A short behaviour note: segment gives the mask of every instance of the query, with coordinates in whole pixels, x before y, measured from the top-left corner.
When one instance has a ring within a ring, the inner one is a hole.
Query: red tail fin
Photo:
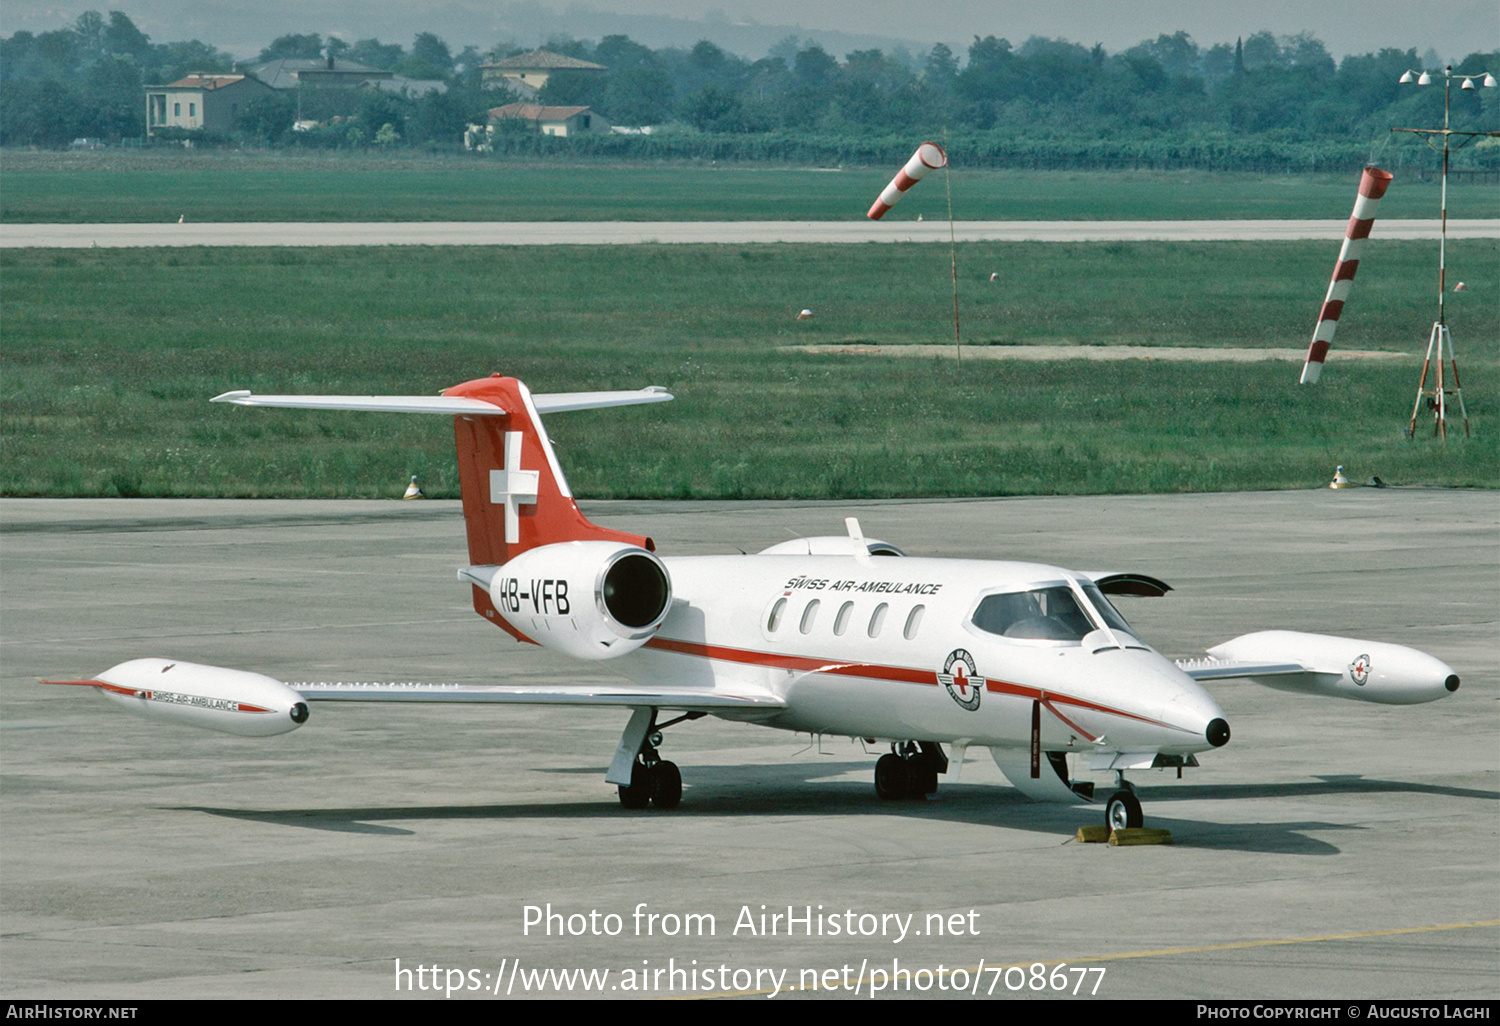
[[[601,528],[587,520],[578,509],[526,385],[515,378],[497,375],[456,385],[442,395],[483,400],[506,410],[506,416],[455,416],[454,420],[463,507],[471,565],[499,565],[536,546],[578,540],[612,540],[655,550],[651,538]]]

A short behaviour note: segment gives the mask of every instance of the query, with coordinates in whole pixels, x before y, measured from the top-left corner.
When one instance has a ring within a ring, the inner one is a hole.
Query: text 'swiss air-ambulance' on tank
[[[659,756],[664,727],[709,715],[787,730],[863,738],[890,746],[874,767],[875,788],[883,799],[918,798],[935,792],[951,751],[986,746],[1009,782],[1036,800],[1095,801],[1092,783],[1069,780],[1069,761],[1116,777],[1103,806],[1110,826],[1140,826],[1143,813],[1125,771],[1197,765],[1196,754],[1227,744],[1231,726],[1201,682],[1236,676],[1297,692],[1388,704],[1421,703],[1446,696],[1460,686],[1454,670],[1432,656],[1395,644],[1289,631],[1249,633],[1209,649],[1209,659],[1173,662],[1141,639],[1108,599],[1109,594],[1161,595],[1169,586],[1140,574],[1072,570],[1030,563],[906,557],[890,543],[865,538],[851,518],[846,535],[796,539],[750,555],[660,557],[651,539],[595,526],[577,508],[544,427],[542,414],[670,400],[661,390],[533,395],[521,381],[498,375],[456,386],[435,397],[274,396],[231,391],[213,400],[241,405],[440,414],[454,419],[470,564],[457,573],[470,586],[477,614],[517,640],[582,660],[606,662],[630,682],[614,686],[287,684],[257,673],[155,658],[124,662],[90,679],[55,682],[93,687],[121,706],[154,718],[251,736],[285,733],[302,725],[316,701],[514,703],[621,707],[631,712],[607,775],[625,807],[675,807],[683,794],[679,768]]]

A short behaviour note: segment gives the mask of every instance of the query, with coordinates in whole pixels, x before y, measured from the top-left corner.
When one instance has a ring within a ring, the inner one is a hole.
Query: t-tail
[[[631,391],[535,394],[520,380],[497,374],[450,387],[438,396],[257,395],[245,390],[224,393],[211,401],[253,406],[452,415],[470,564],[459,575],[471,585],[475,612],[523,641],[533,641],[541,631],[551,635],[559,628],[558,617],[575,626],[586,621],[574,613],[576,604],[606,608],[608,622],[569,638],[548,637],[549,645],[586,658],[608,658],[630,649],[658,626],[670,599],[670,586],[650,538],[597,526],[579,511],[543,423],[541,414],[666,401],[673,397],[657,387]],[[596,603],[589,600],[587,590],[600,590]]]

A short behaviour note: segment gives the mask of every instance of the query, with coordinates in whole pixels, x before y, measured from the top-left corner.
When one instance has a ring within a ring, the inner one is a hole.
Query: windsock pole
[[[898,202],[903,194],[930,171],[947,165],[944,150],[933,142],[928,141],[921,144],[912,156],[883,190],[867,212],[867,219],[878,220]]]
[[[1350,292],[1361,254],[1370,233],[1380,201],[1393,177],[1390,173],[1374,167],[1366,167],[1363,172],[1355,205],[1309,348],[1300,380],[1302,384],[1316,383],[1319,379],[1324,362],[1335,335],[1342,309]]]
[[[952,280],[953,312],[956,363],[961,365],[962,354],[961,346],[958,295],[958,282],[956,268],[956,235],[954,222],[949,169],[945,154],[947,141],[946,125],[943,132],[944,140],[944,155],[943,166],[950,230],[950,264]]]

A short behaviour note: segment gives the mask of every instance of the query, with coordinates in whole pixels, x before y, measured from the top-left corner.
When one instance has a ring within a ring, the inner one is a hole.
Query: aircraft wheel
[[[621,805],[624,809],[637,810],[646,808],[652,796],[654,773],[641,763],[637,763],[632,768],[631,785],[619,785],[618,792]]]
[[[885,754],[877,762],[875,768],[875,791],[882,800],[897,800],[907,797],[911,788],[905,760],[893,754]]]
[[[1111,829],[1138,828],[1142,826],[1144,821],[1143,811],[1140,802],[1131,791],[1121,790],[1114,793],[1107,802],[1105,812],[1106,825]]]
[[[913,784],[911,797],[920,798],[937,793],[939,786],[937,768],[930,766],[926,766],[913,772]]]
[[[657,808],[669,810],[677,808],[680,804],[682,793],[682,780],[679,768],[671,761],[661,761],[654,767],[651,778],[651,801]]]

